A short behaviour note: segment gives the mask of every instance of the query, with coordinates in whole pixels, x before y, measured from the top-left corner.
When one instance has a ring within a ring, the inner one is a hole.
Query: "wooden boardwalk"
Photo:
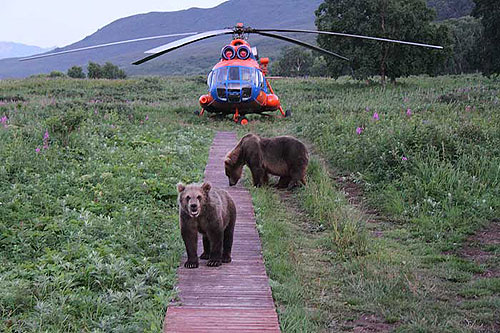
[[[255,217],[250,193],[240,184],[233,187],[228,187],[228,180],[224,172],[224,156],[237,144],[237,138],[235,132],[218,132],[215,137],[210,151],[209,158],[205,171],[205,181],[210,181],[213,186],[226,189],[232,197],[237,207],[237,216],[232,253],[232,262],[216,268],[206,266],[206,260],[200,260],[200,267],[196,269],[187,269],[183,268],[184,257],[178,272],[178,287],[180,302],[169,306],[164,322],[164,332],[280,332],[279,324],[268,280],[263,261],[261,243],[256,227]],[[203,247],[199,236],[198,255],[200,255]]]

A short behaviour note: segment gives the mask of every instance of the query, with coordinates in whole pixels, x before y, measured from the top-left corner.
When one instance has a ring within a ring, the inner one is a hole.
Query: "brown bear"
[[[280,176],[277,187],[291,189],[301,183],[305,185],[306,181],[305,179],[306,169],[309,161],[307,149],[303,143],[295,138],[290,136],[281,136],[270,138],[263,138],[253,134],[246,134],[238,143],[235,148],[226,155],[225,164],[225,172],[231,186],[235,185],[241,177],[244,165],[247,165],[251,171],[254,185],[258,187],[268,182],[268,174]]]
[[[231,252],[233,240],[233,235],[236,218],[236,207],[230,195],[224,190],[213,188],[210,183],[205,182],[201,185],[197,184],[184,185],[181,183],[177,184],[179,209],[179,217],[181,233],[185,245],[188,258],[184,266],[187,268],[197,268],[199,264],[197,253],[198,237],[198,232],[202,234],[203,240],[203,252],[200,259],[208,259],[207,266],[214,267],[220,266],[222,262],[227,263],[231,262]]]

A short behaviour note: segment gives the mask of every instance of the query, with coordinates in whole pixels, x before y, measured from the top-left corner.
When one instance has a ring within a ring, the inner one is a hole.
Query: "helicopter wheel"
[[[285,111],[285,117],[288,118],[292,116],[292,113],[290,109],[289,109]]]
[[[239,124],[244,126],[248,124],[249,122],[247,118],[245,117],[240,117],[237,122]]]

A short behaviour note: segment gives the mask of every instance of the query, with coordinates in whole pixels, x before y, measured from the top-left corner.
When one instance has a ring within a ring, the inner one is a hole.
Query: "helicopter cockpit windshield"
[[[235,103],[243,101],[248,101],[252,95],[253,87],[265,89],[265,83],[263,75],[261,71],[253,67],[235,66],[226,66],[213,70],[208,76],[207,83],[211,91],[213,87],[216,87],[217,97],[221,100]]]

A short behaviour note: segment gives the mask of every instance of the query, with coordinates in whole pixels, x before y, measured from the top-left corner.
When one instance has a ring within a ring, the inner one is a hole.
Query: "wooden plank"
[[[200,267],[196,269],[184,269],[183,264],[187,257],[183,255],[181,265],[178,270],[178,279],[179,301],[169,306],[164,321],[164,332],[281,332],[262,255],[262,248],[255,221],[255,214],[250,193],[240,184],[233,187],[228,187],[228,182],[224,169],[224,161],[226,154],[236,145],[237,139],[235,132],[218,132],[211,147],[208,161],[205,171],[205,181],[210,181],[213,186],[223,188],[229,192],[235,202],[237,213],[232,254],[232,262],[215,268],[206,266],[206,260],[200,260]],[[198,251],[201,255],[202,244],[200,236],[198,246]]]

